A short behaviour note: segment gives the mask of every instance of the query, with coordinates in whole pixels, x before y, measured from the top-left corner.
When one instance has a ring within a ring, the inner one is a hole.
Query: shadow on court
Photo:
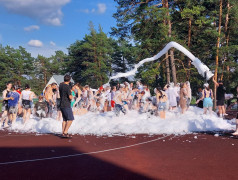
[[[129,170],[124,168],[102,160],[89,155],[82,155],[84,156],[67,157],[67,158],[48,160],[38,161],[17,163],[9,164],[0,164],[0,180],[21,179],[85,179],[150,179],[150,178],[136,172],[133,172]],[[0,149],[1,158],[0,156],[0,163],[34,159],[40,159],[59,156],[67,154],[78,154],[83,153],[67,147],[52,147],[16,148],[12,148],[4,147]]]

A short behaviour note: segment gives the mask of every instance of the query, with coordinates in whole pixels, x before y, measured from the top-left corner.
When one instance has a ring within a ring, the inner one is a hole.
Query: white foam
[[[158,59],[165,54],[171,48],[175,48],[180,51],[182,52],[191,59],[192,63],[197,69],[200,75],[204,76],[206,72],[206,77],[208,81],[213,75],[213,74],[208,67],[204,64],[189,51],[181,45],[173,41],[169,43],[158,53],[158,54],[152,57],[141,60],[138,64],[135,65],[133,69],[125,73],[118,73],[117,75],[110,77],[109,82],[113,79],[117,79],[122,77],[126,77],[133,76],[135,75],[139,67],[143,65],[145,63],[154,61]]]
[[[140,114],[135,111],[131,111],[125,115],[121,114],[118,118],[114,114],[114,112],[110,112],[98,114],[92,113],[90,112],[82,116],[75,116],[75,119],[68,133],[84,135],[91,134],[102,136],[100,135],[117,135],[140,134],[180,134],[178,135],[184,134],[205,131],[213,131],[230,130],[235,129],[235,126],[230,123],[232,122],[217,117],[215,113],[211,115],[203,115],[203,110],[196,107],[190,107],[188,111],[184,114],[180,114],[179,112],[166,112],[166,119],[161,119],[158,117],[153,116],[148,118],[146,114]],[[39,120],[36,118],[31,118],[24,126],[22,123],[22,119],[17,119],[16,123],[11,127],[7,129],[15,132],[23,132],[46,133],[61,133],[61,122],[50,118],[46,118]]]

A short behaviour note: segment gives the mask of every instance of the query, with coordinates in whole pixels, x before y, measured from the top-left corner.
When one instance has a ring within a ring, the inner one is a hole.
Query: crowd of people
[[[165,119],[166,117],[166,111],[173,111],[177,109],[183,114],[188,110],[192,99],[192,92],[189,82],[175,84],[171,83],[167,84],[163,87],[159,86],[153,89],[152,94],[148,86],[138,81],[135,84],[126,82],[119,84],[115,86],[105,85],[97,89],[90,88],[89,85],[82,86],[78,83],[74,84],[70,82],[71,77],[65,74],[64,81],[58,86],[55,82],[47,86],[42,94],[38,97],[38,101],[34,105],[33,101],[35,94],[31,90],[30,86],[26,84],[24,90],[21,91],[20,87],[13,86],[12,83],[7,83],[6,88],[3,92],[3,100],[1,126],[7,127],[11,124],[15,123],[17,115],[22,114],[23,123],[27,123],[31,115],[32,114],[40,118],[51,117],[52,119],[53,110],[57,110],[57,120],[63,120],[62,132],[63,136],[68,137],[68,130],[74,119],[74,115],[82,115],[88,112],[95,112],[103,113],[109,111],[114,111],[116,116],[120,116],[120,114],[125,114],[131,110],[135,110],[141,113],[147,113],[149,117],[152,115]],[[209,87],[209,83],[204,83],[204,89],[198,89],[197,106],[204,109],[204,114],[206,114],[208,109],[210,113],[212,113],[213,101],[213,92]],[[226,113],[224,104],[225,100],[225,89],[222,82],[217,82],[213,79],[214,84],[217,88],[217,103],[219,112],[219,116],[223,117]]]

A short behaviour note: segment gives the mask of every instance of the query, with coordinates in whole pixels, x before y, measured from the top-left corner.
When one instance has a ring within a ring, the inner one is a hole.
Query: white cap
[[[210,84],[206,83],[205,82],[204,87],[209,87],[209,85]]]

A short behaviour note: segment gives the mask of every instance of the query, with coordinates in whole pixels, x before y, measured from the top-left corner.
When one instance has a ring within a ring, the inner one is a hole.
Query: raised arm
[[[219,85],[215,79],[214,75],[212,79],[216,87],[220,86]]]

